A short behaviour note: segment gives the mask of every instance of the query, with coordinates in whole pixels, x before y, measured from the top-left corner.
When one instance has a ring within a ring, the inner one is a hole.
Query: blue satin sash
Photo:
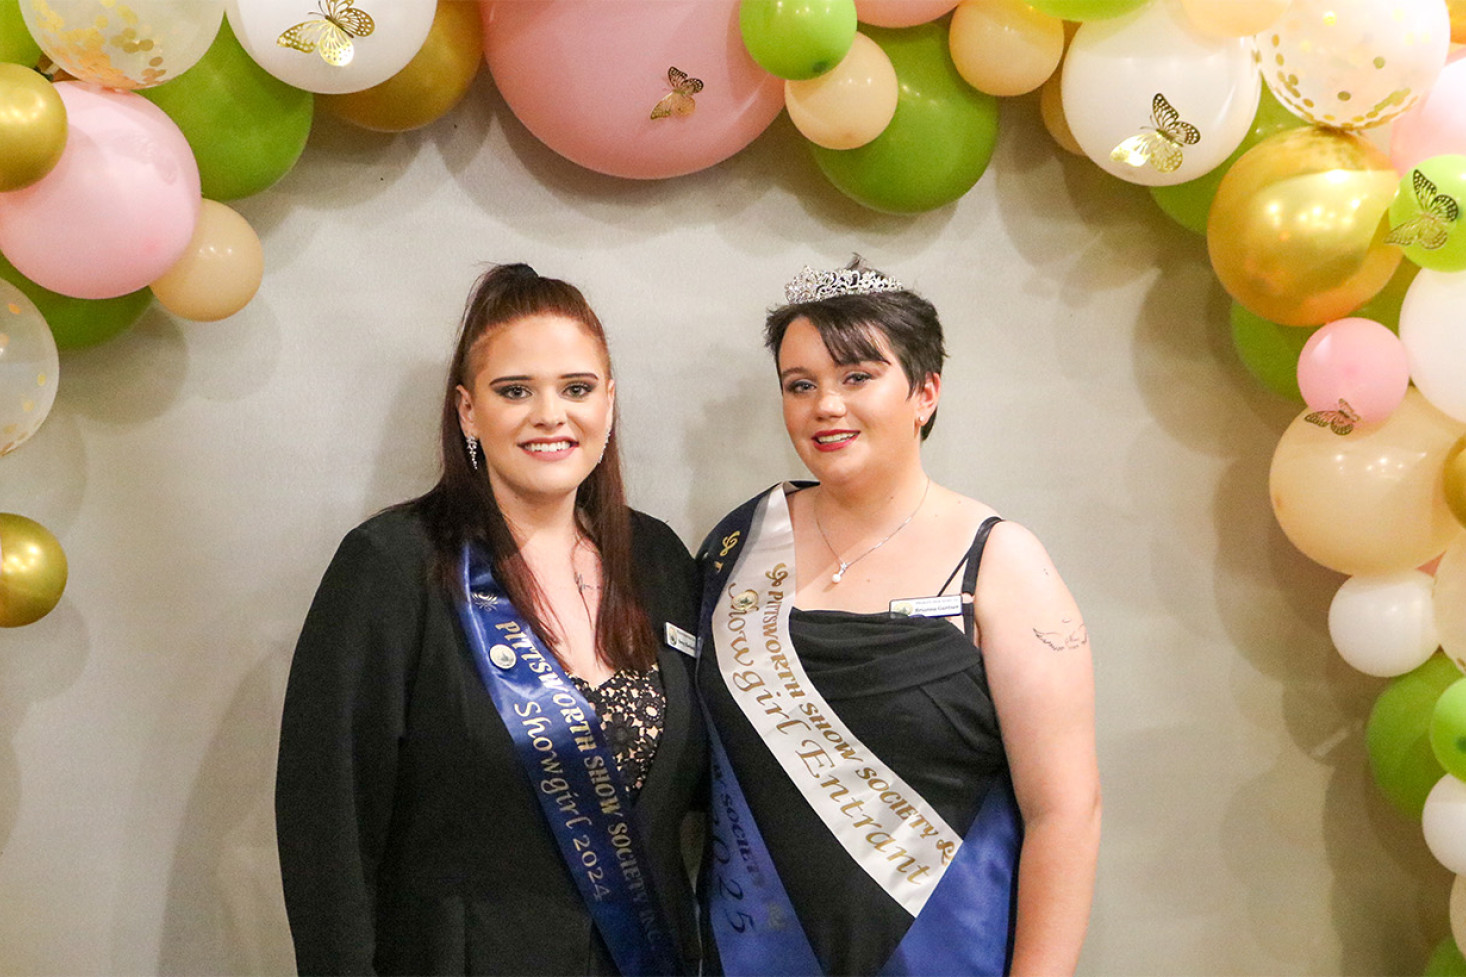
[[[566,864],[620,972],[626,975],[668,975],[680,972],[672,934],[663,917],[627,796],[595,711],[581,697],[552,654],[546,652],[493,578],[490,561],[470,545],[465,547],[460,568],[464,591],[457,607],[478,672],[514,742],[516,752]]]
[[[879,974],[885,977],[915,977],[919,975],[1005,975],[1011,952],[1018,857],[1022,838],[1022,818],[1007,774],[994,780],[946,873]],[[727,977],[815,975],[824,973],[800,924],[716,731],[711,728],[711,712],[703,709],[708,718],[713,766],[710,840],[713,855],[705,899],[720,958]],[[700,643],[712,633],[712,613],[750,532],[762,494],[734,510],[709,536],[699,553],[705,576]],[[713,667],[710,648],[700,648],[698,668]]]

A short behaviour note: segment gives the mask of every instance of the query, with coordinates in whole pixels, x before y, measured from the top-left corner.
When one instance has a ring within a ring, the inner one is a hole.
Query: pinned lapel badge
[[[515,653],[509,646],[502,644],[496,644],[489,650],[489,658],[494,665],[502,669],[508,669],[513,667],[518,659]]]

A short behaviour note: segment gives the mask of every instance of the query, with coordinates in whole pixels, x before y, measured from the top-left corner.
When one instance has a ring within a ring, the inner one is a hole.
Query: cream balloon
[[[1080,26],[1065,57],[1062,86],[1063,110],[1071,131],[1086,155],[1104,170],[1128,182],[1151,186],[1168,186],[1195,179],[1223,163],[1249,132],[1257,110],[1261,85],[1256,67],[1254,41],[1250,38],[1223,39],[1205,36],[1189,24],[1180,8],[1180,0],[1153,0],[1134,13],[1109,20],[1087,21]]]
[[[843,150],[856,148],[872,141],[888,126],[896,110],[899,94],[897,76],[889,58],[877,43],[858,31],[848,53],[834,69],[813,79],[784,81],[785,102],[791,121],[808,140],[827,149]]]
[[[1457,875],[1466,874],[1466,783],[1450,775],[1446,775],[1432,789],[1426,799],[1422,817],[1422,827],[1427,847],[1438,862]]]
[[[979,90],[995,96],[1021,95],[1039,88],[1057,70],[1065,45],[1063,21],[1033,8],[1021,0],[966,0],[955,9],[949,29],[949,45],[955,67],[966,81]]]
[[[1466,329],[1462,328],[1461,311],[1466,308],[1466,273],[1422,270],[1409,286],[1401,309],[1399,335],[1407,353],[1412,381],[1424,396],[1440,410],[1458,420],[1466,421]]]
[[[128,90],[155,86],[178,76],[201,59],[216,37],[224,14],[225,0],[22,0],[19,5],[27,27],[48,56],[74,78],[112,88]]]
[[[190,243],[177,263],[151,285],[154,296],[169,311],[183,318],[198,321],[215,321],[232,315],[244,307],[258,290],[263,275],[263,250],[258,237],[245,219],[225,204],[205,199]]]
[[[56,393],[59,367],[57,347],[49,327],[31,300],[9,281],[0,280],[0,457],[16,449],[31,437],[45,420],[53,404]]]
[[[1446,503],[1442,475],[1444,460],[1466,425],[1442,414],[1412,388],[1395,412],[1382,424],[1341,435],[1307,420],[1308,412],[1300,413],[1283,435],[1275,451],[1270,472],[1270,496],[1278,522],[1291,542],[1311,560],[1347,575],[1369,575],[1390,573],[1420,566],[1444,550],[1463,533]]]
[[[1466,537],[1462,537],[1445,551],[1436,570],[1433,594],[1434,620],[1443,651],[1466,672]]]
[[[294,87],[313,92],[335,94],[359,91],[382,83],[406,66],[423,46],[435,16],[437,0],[317,0],[317,11],[303,10],[302,0],[228,0],[227,15],[236,36],[248,55],[273,76]]]
[[[1257,34],[1276,22],[1287,8],[1290,0],[1182,0],[1183,7],[1190,21],[1204,33],[1222,37],[1236,37]]]
[[[1355,669],[1375,677],[1390,677],[1403,674],[1423,664],[1436,650],[1438,643],[1431,597],[1433,580],[1429,574],[1411,569],[1391,574],[1351,577],[1337,591],[1330,605],[1328,623],[1331,639],[1342,658]]]
[[[1445,63],[1450,43],[1450,16],[1443,0],[1293,0],[1281,19],[1257,37],[1262,58],[1262,74],[1275,96],[1293,112],[1313,124],[1349,130],[1365,129],[1385,123],[1407,109],[1428,92]]]

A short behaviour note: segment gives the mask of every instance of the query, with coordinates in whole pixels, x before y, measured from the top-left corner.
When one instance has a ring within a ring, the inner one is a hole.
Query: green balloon
[[[1450,685],[1437,700],[1433,710],[1429,726],[1430,742],[1435,756],[1446,772],[1458,778],[1466,778],[1466,678],[1462,678]]]
[[[152,292],[146,287],[122,296],[101,300],[90,300],[63,296],[34,283],[23,275],[4,257],[0,255],[0,278],[19,288],[35,305],[50,328],[58,348],[62,350],[82,348],[98,344],[119,334],[135,324],[152,302]]]
[[[973,89],[959,75],[949,54],[946,21],[899,29],[866,28],[866,33],[883,49],[893,64],[901,88],[895,115],[885,131],[869,144],[850,150],[832,150],[810,145],[816,162],[829,180],[844,193],[871,209],[901,214],[916,213],[940,207],[961,197],[979,180],[989,163],[997,141],[998,111],[996,98]]]
[[[293,167],[305,146],[312,122],[314,95],[288,85],[265,72],[243,51],[226,18],[216,39],[203,58],[176,79],[138,92],[159,106],[177,124],[191,146],[199,167],[203,197],[224,201],[256,194],[275,183]]]
[[[0,62],[21,64],[33,68],[39,61],[42,49],[36,44],[24,22],[20,8],[20,0],[0,0]]]
[[[1283,130],[1304,125],[1304,121],[1285,108],[1264,84],[1258,106],[1251,128],[1237,148],[1226,160],[1204,175],[1180,184],[1150,188],[1151,195],[1162,211],[1183,227],[1198,234],[1205,235],[1210,207],[1222,180],[1232,165],[1247,151],[1267,137]]]
[[[1279,325],[1257,315],[1234,301],[1230,314],[1232,337],[1235,349],[1249,373],[1270,391],[1301,404],[1304,400],[1297,380],[1297,366],[1303,347],[1318,327],[1298,327]]]
[[[1132,12],[1150,0],[1029,0],[1029,5],[1041,12],[1069,21],[1079,21],[1109,19]]]
[[[849,51],[857,29],[857,16],[854,0],[740,0],[739,21],[743,42],[750,55],[765,71],[783,79],[802,80],[817,77],[836,67]]]
[[[1368,301],[1352,312],[1351,316],[1371,319],[1398,333],[1400,313],[1406,293],[1421,267],[1406,261],[1402,261],[1384,288]]]
[[[1453,938],[1448,936],[1437,945],[1428,961],[1424,970],[1424,977],[1466,977],[1466,959],[1456,945]]]
[[[1463,224],[1462,208],[1466,206],[1466,156],[1447,154],[1422,160],[1401,180],[1397,194],[1389,209],[1390,232],[1386,240],[1401,246],[1407,259],[1420,267],[1443,272],[1466,271],[1466,228]]]
[[[1415,670],[1393,679],[1380,694],[1371,711],[1366,728],[1366,745],[1375,780],[1385,797],[1409,819],[1419,821],[1427,795],[1445,773],[1431,748],[1430,729],[1434,705],[1448,686],[1462,678],[1462,672],[1443,654],[1437,653]]]

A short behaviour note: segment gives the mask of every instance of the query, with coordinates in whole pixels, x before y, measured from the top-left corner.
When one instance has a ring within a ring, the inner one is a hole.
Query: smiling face
[[[457,387],[459,420],[464,433],[479,438],[489,479],[500,502],[512,497],[531,503],[551,502],[574,493],[598,463],[610,432],[614,393],[604,349],[586,327],[573,318],[556,314],[538,314],[522,317],[492,329],[477,343],[470,361],[475,371],[470,385]]]
[[[789,325],[778,352],[784,420],[793,445],[808,468],[821,482],[838,482],[910,464],[919,458],[919,426],[935,410],[940,384],[938,376],[930,374],[922,385],[913,390],[880,330],[871,330],[875,346],[884,359],[841,364],[834,360],[815,326],[802,317]]]

